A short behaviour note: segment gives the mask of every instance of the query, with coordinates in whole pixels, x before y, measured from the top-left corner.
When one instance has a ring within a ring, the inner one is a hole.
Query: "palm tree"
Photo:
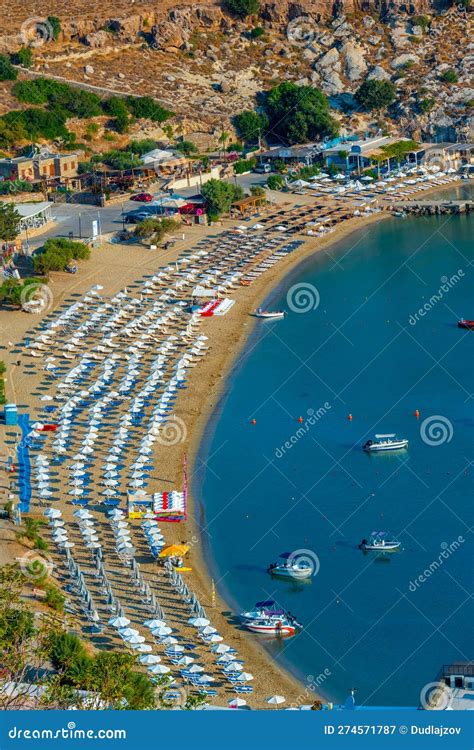
[[[225,151],[225,147],[230,134],[227,131],[223,130],[220,135],[218,140],[222,145],[222,149],[224,153]]]

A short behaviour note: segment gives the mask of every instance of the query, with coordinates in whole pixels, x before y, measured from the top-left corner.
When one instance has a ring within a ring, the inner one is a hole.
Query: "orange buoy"
[[[348,414],[347,418],[350,422],[351,420],[352,422],[353,418],[352,414]]]
[[[254,417],[251,421],[252,426],[253,425],[256,425],[256,420]]]
[[[420,413],[418,409],[416,409],[414,413],[414,415],[417,419],[418,418],[420,417]]]
[[[298,422],[301,423],[303,423],[303,419],[302,416],[299,416],[298,418]]]

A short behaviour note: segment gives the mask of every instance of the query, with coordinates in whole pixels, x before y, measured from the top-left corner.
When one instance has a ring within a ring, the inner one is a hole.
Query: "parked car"
[[[147,193],[140,193],[135,195],[131,196],[130,200],[141,202],[149,203],[153,200],[153,196],[151,194]]]
[[[259,163],[254,169],[253,171],[258,174],[266,174],[271,173],[272,169],[270,164],[268,163]]]

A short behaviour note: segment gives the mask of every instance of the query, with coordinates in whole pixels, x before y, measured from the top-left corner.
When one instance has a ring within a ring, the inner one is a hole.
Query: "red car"
[[[129,199],[135,201],[140,202],[150,202],[153,200],[153,196],[151,194],[147,193],[140,193],[133,196]]]

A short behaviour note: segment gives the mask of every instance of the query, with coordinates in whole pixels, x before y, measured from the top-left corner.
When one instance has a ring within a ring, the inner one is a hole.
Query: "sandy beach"
[[[317,697],[305,680],[301,683],[274,663],[258,641],[258,637],[234,627],[228,605],[217,593],[214,600],[210,574],[204,559],[203,536],[205,529],[205,498],[197,495],[193,478],[200,460],[200,449],[214,411],[228,385],[228,377],[239,358],[252,331],[261,322],[248,316],[287,275],[315,253],[323,252],[355,231],[364,228],[369,231],[372,224],[390,216],[387,210],[342,221],[333,231],[322,237],[297,236],[304,244],[246,287],[240,287],[231,294],[236,303],[225,316],[208,318],[202,329],[208,338],[209,353],[196,369],[189,372],[187,389],[179,394],[175,411],[185,424],[185,438],[175,446],[159,451],[154,457],[159,466],[158,477],[154,478],[154,491],[181,489],[183,481],[183,460],[187,455],[189,488],[188,520],[180,524],[161,524],[167,542],[187,542],[191,548],[187,561],[192,571],[186,574],[186,581],[206,609],[213,625],[237,651],[255,677],[253,684],[254,692],[248,696],[248,704],[255,708],[265,708],[265,698],[275,693],[285,696],[287,705],[310,703]],[[175,261],[179,254],[204,237],[202,228],[186,228],[186,239],[170,250],[155,253],[136,245],[119,245],[107,243],[93,251],[90,261],[82,264],[78,275],[54,274],[49,284],[52,295],[51,313],[77,298],[95,284],[103,284],[103,295],[111,296],[144,275],[156,272],[160,266]],[[37,405],[37,396],[33,395],[41,381],[42,371],[32,374],[25,365],[32,362],[14,347],[37,326],[42,317],[13,311],[1,311],[2,338],[6,345],[0,356],[7,365],[7,398],[16,402],[21,410],[33,413]],[[187,635],[190,628],[180,621],[179,605],[171,596],[163,592],[163,605],[173,625]],[[156,566],[150,557],[139,561],[143,572],[156,577]],[[12,428],[6,433],[2,427],[0,432],[6,443],[5,452],[13,452]],[[233,695],[222,690],[214,702],[222,706]],[[65,517],[71,518],[73,508],[60,501]],[[210,238],[219,234],[223,228],[213,227],[205,230]],[[209,654],[202,658],[205,667],[211,671],[212,661]],[[437,186],[423,192],[423,197],[441,189]],[[124,579],[122,587],[124,598],[128,592]],[[298,197],[299,205],[307,203]],[[227,571],[218,571],[222,578]],[[227,221],[224,230],[232,225]]]

